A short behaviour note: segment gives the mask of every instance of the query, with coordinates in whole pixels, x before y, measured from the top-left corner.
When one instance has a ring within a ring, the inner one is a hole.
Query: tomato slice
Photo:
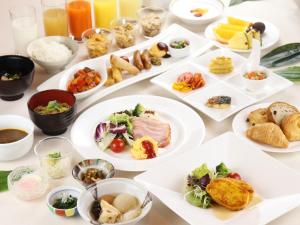
[[[110,145],[110,148],[113,152],[118,153],[123,152],[125,148],[125,144],[123,140],[120,138],[115,138]]]
[[[229,173],[227,176],[227,177],[235,179],[241,180],[241,176],[237,173]]]

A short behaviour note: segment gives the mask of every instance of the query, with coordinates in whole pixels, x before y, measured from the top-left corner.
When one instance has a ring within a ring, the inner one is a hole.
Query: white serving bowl
[[[253,71],[254,70],[248,69],[244,68],[246,69],[241,70],[241,74],[243,81],[244,84],[247,90],[251,92],[263,92],[264,90],[264,89],[270,81],[270,73],[267,69],[263,67],[260,67],[254,71],[260,71],[265,73],[267,77],[265,79],[261,80],[252,80],[245,77],[244,78],[245,73]]]
[[[19,129],[24,131],[28,133],[29,134],[20,140],[15,142],[4,144],[0,144],[0,161],[10,160],[14,160],[21,157],[30,151],[33,144],[34,134],[34,124],[28,119],[24,117],[16,115],[6,114],[8,115],[0,115],[0,129]]]
[[[149,193],[143,186],[136,182],[130,179],[122,178],[109,178],[111,179],[102,180],[89,187],[88,189],[82,192],[78,200],[77,207],[79,213],[82,218],[87,222],[91,222],[90,213],[89,214],[90,207],[94,199],[93,194],[97,193],[98,198],[106,194],[126,193],[134,196],[139,199],[140,204],[142,204],[144,200]],[[119,225],[132,225],[136,224],[148,214],[152,206],[152,200],[142,209],[142,213],[136,218],[132,220],[124,222],[116,223]],[[103,224],[106,225],[108,224]]]
[[[43,37],[35,40],[30,43],[27,48],[27,53],[30,58],[36,63],[42,67],[46,70],[48,74],[54,74],[59,72],[65,69],[66,65],[70,63],[74,58],[76,55],[78,51],[79,47],[78,43],[71,38],[70,37],[58,36],[50,36],[46,37]],[[67,47],[72,51],[72,55],[68,58],[69,59],[50,62],[42,61],[34,57],[33,56],[33,52],[32,54],[35,45],[41,40],[58,42],[65,45]]]
[[[183,22],[189,25],[197,25],[206,24],[211,22],[222,16],[222,15],[224,11],[224,4],[219,0],[188,0],[190,1],[184,0],[173,0],[169,5],[169,11]],[[200,17],[196,17],[190,12],[192,9],[196,9],[197,8],[207,8],[208,12],[202,16]]]
[[[177,58],[182,58],[188,56],[190,53],[191,48],[191,44],[189,40],[187,38],[181,37],[183,38],[175,38],[170,40],[168,44],[168,48],[170,53],[172,57]],[[179,49],[178,49],[171,47],[171,43],[174,41],[180,41],[183,40],[187,40],[189,43],[189,45],[183,48]]]
[[[83,69],[84,67],[88,67],[97,71],[101,74],[101,82],[95,87],[89,90],[80,93],[74,94],[77,100],[85,98],[95,93],[96,92],[103,86],[107,79],[107,73],[106,64],[104,60],[100,60],[94,61],[96,60],[88,60],[77,64],[66,70],[63,74],[60,80],[59,85],[59,89],[66,90],[67,90],[67,86],[70,81],[74,78],[74,74],[80,69]]]

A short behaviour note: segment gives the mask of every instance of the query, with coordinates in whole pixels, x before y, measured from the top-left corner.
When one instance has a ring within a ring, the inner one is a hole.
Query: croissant
[[[300,113],[295,113],[284,118],[281,125],[283,132],[289,141],[300,141]]]
[[[287,148],[289,144],[288,140],[287,139],[282,131],[279,126],[273,123],[261,123],[263,124],[258,124],[254,126],[248,128],[246,132],[246,136],[250,139],[256,142],[257,142],[270,145],[276,147],[283,148]]]

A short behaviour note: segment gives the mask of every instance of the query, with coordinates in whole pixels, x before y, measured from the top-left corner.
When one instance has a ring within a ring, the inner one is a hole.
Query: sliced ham
[[[167,123],[162,122],[156,119],[140,117],[134,117],[133,120],[133,134],[134,140],[135,140],[144,136],[149,136],[156,140],[158,144],[159,147],[163,147],[167,146],[170,142],[171,136],[171,129],[169,124]]]

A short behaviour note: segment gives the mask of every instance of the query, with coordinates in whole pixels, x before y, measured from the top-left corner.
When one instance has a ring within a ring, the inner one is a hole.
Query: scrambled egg
[[[143,137],[138,139],[134,141],[131,151],[131,153],[134,159],[140,160],[147,159],[149,158],[149,156],[146,152],[146,150],[143,145],[143,142],[146,141],[151,143],[153,147],[153,152],[154,150],[155,155],[157,155],[158,149],[158,142],[151,137],[149,136],[143,136]],[[150,157],[150,158],[154,158],[152,157]]]

